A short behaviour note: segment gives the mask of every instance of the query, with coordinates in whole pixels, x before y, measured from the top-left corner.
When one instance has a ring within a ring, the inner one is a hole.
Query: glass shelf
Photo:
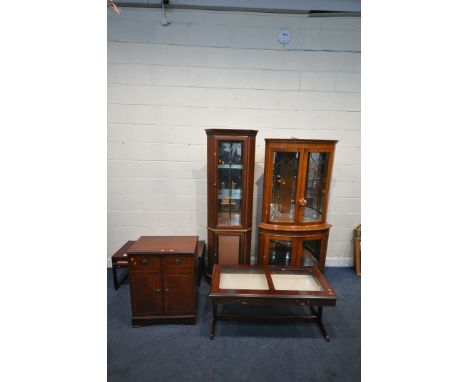
[[[218,164],[218,169],[243,169],[243,165],[241,164]]]
[[[233,199],[238,200],[242,199],[242,190],[238,189],[221,189],[223,190],[218,190],[218,199]]]

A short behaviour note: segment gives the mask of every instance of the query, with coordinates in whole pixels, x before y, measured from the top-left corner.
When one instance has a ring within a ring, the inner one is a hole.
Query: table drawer
[[[303,306],[307,306],[314,305],[313,301],[315,300],[309,299],[295,299],[294,301],[296,305]]]
[[[161,269],[161,261],[160,256],[135,255],[129,255],[129,268],[132,270],[144,270],[149,269],[147,270]]]
[[[193,267],[194,265],[194,258],[193,256],[183,255],[165,255],[163,259],[164,268],[165,267],[177,267],[182,266],[180,267],[186,266]]]
[[[334,306],[337,302],[333,299],[319,299],[311,298],[307,299],[287,298],[273,298],[251,297],[216,297],[210,296],[212,303],[217,304],[237,304],[246,305],[250,304],[257,305],[287,305],[310,306]]]

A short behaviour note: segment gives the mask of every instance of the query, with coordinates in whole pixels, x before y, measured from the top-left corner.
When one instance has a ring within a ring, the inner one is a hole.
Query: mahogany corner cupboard
[[[208,217],[207,227],[208,233],[208,274],[210,278],[214,264],[228,265],[245,264],[250,264],[250,257],[252,222],[253,181],[254,176],[255,146],[256,130],[211,129],[207,129],[207,195]]]
[[[262,219],[259,225],[258,264],[294,266],[300,267],[309,266],[317,266],[323,273],[325,263],[329,231],[331,226],[326,221],[332,169],[336,140],[282,139],[266,139],[265,166],[263,192]]]
[[[132,315],[132,325],[136,327],[148,324],[169,322],[194,324],[196,319],[197,299],[197,256],[196,256],[198,236],[142,236],[127,250],[130,284]]]

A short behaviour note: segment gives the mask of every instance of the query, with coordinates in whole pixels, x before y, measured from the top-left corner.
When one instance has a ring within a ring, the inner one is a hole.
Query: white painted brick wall
[[[339,140],[335,159],[328,221],[333,225],[330,236],[327,265],[352,265],[352,229],[360,220],[360,18],[309,18],[304,16],[231,12],[170,11],[168,15],[171,23],[168,27],[161,27],[159,10],[142,10],[123,8],[120,16],[108,11],[108,258],[126,241],[144,235],[182,235],[197,234],[206,240],[206,128],[258,129],[255,164],[254,213],[253,225],[259,223],[262,198],[265,138],[311,138]],[[283,46],[276,41],[276,34],[282,28],[288,28],[292,34],[291,44]],[[252,244],[253,255],[256,251],[258,230],[254,226]]]

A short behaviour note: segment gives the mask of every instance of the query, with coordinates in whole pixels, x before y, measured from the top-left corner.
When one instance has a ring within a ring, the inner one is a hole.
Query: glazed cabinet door
[[[155,316],[160,316],[163,312],[163,305],[162,290],[161,275],[160,271],[148,271],[144,272],[132,272],[130,275],[130,283],[131,297],[132,313],[134,317]]]
[[[317,266],[322,273],[324,270],[326,254],[328,239],[328,235],[322,234],[311,237],[299,239],[298,243],[297,266],[305,267],[310,266]]]
[[[263,260],[265,265],[273,265],[294,266],[297,262],[296,258],[297,250],[297,240],[293,238],[290,238],[282,236],[274,236],[266,235],[264,241],[264,252],[266,255]]]
[[[245,162],[246,139],[242,137],[217,137],[215,140],[216,153],[214,185],[216,189],[215,195],[216,195],[215,211],[216,227],[220,228],[225,227],[240,227],[243,223],[245,219],[244,215],[245,211],[244,204],[246,180],[245,177]]]
[[[331,163],[333,162],[332,153],[330,152],[314,150],[304,150],[304,154],[303,174],[305,175],[302,179],[299,192],[300,193],[298,223],[311,224],[325,222],[326,218],[326,210],[328,202],[328,196],[331,173]]]
[[[300,171],[299,173],[301,154],[301,150],[291,149],[286,149],[272,148],[267,152],[268,160],[272,163],[267,168],[267,172],[265,175],[267,180],[265,193],[268,202],[263,212],[268,214],[268,219],[270,223],[283,224],[291,224],[297,220],[297,195]]]

